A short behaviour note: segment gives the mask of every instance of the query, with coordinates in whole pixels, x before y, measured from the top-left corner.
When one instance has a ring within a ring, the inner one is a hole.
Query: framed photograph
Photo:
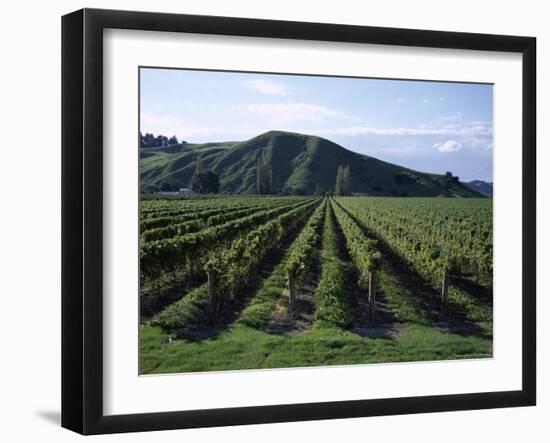
[[[84,9],[62,17],[62,198],[62,426],[83,434],[93,434],[536,405],[535,246],[536,43],[535,38],[236,18]]]

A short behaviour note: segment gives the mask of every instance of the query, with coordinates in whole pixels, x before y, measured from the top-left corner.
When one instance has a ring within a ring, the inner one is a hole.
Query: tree
[[[159,147],[163,147],[168,145],[168,139],[167,137],[162,135],[158,135],[156,138],[154,144],[155,142],[154,146]]]
[[[147,133],[144,135],[140,133],[140,146],[146,148],[155,147],[155,137],[152,133]]]
[[[452,172],[448,171],[447,171],[442,181],[444,190],[445,189],[449,189],[453,184],[458,183],[459,183],[459,177],[457,176],[453,176]]]
[[[339,166],[337,171],[335,189],[335,194],[338,195],[343,195],[343,170],[342,166]]]
[[[256,188],[257,194],[262,194],[262,188],[263,178],[262,176],[263,172],[261,158],[258,156],[256,160]]]
[[[205,169],[201,156],[198,156],[196,162],[195,170],[191,180],[191,184],[190,185],[192,190],[200,194],[203,193],[219,193],[219,176],[213,172]]]
[[[204,166],[202,158],[199,154],[197,157],[194,174],[200,174],[204,172]]]
[[[198,174],[196,173],[192,176],[191,185],[192,190],[200,194],[202,193],[206,194],[215,193],[219,193],[219,176],[211,171],[206,171]]]
[[[271,163],[267,156],[262,154],[261,156],[258,156],[256,163],[256,186],[258,194],[269,194],[273,193],[273,179],[272,172]]]
[[[344,188],[344,194],[342,195],[351,195],[351,175],[350,168],[351,167],[348,166],[344,167],[342,172]]]
[[[351,174],[349,166],[345,166],[339,165],[337,172],[335,188],[335,195],[351,195]]]
[[[191,181],[190,186],[193,191],[199,194],[201,194],[203,190],[204,186],[203,179],[200,174],[194,173],[191,179]]]
[[[266,159],[264,164],[266,179],[266,193],[271,194],[273,193],[273,178],[272,171],[271,162]]]

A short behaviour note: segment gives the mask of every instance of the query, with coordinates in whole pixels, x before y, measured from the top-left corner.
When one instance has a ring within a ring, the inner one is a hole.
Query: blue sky
[[[193,143],[219,141],[235,141],[248,139],[268,130],[285,130],[322,136],[354,151],[422,171],[442,173],[449,170],[465,181],[476,179],[492,181],[493,169],[493,90],[492,85],[433,82],[240,73],[142,68],[140,85],[141,131],[170,136]]]

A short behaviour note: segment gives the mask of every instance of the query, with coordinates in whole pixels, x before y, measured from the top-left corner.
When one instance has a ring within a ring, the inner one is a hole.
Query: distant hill
[[[270,131],[246,141],[198,144],[181,144],[156,148],[140,148],[140,166],[141,188],[143,192],[154,192],[160,190],[174,190],[189,186],[198,156],[202,157],[204,167],[217,173],[220,178],[220,192],[228,194],[256,194],[256,169],[257,159],[262,156],[269,159],[271,163],[274,187],[276,192],[294,194],[313,194],[333,191],[339,165],[350,166],[353,193],[380,196],[428,196],[483,197],[480,193],[459,182],[457,177],[420,172],[351,151],[326,139],[314,136],[280,131]]]
[[[474,180],[469,182],[465,182],[464,184],[471,189],[476,191],[488,197],[492,197],[493,195],[493,183],[491,182],[487,182],[479,180]]]

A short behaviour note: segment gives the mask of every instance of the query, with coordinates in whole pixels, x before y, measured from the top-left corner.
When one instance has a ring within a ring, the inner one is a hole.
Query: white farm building
[[[183,196],[193,196],[197,195],[192,189],[188,188],[180,188],[178,192],[178,195]]]

